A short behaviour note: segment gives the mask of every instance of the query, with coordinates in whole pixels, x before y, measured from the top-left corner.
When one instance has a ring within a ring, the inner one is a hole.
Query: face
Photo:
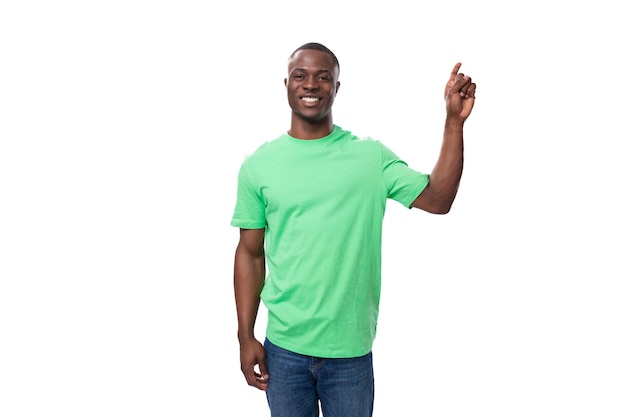
[[[331,56],[325,52],[312,49],[299,50],[290,61],[288,67],[288,76],[285,80],[289,105],[296,116],[308,122],[314,122],[322,120],[331,114],[331,109],[340,84],[338,80],[339,71]]]

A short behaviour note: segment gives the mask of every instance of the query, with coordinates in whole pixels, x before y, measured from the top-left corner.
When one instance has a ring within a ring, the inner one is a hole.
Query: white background
[[[289,113],[283,83],[287,56],[303,42],[323,42],[340,57],[342,86],[333,111],[337,125],[381,140],[418,170],[429,171],[435,162],[441,140],[444,114],[443,87],[455,62],[478,84],[475,110],[466,124],[466,169],[452,213],[438,217],[389,203],[385,223],[382,296],[378,338],[375,343],[376,416],[626,416],[626,327],[623,200],[624,82],[623,15],[617,2],[427,2],[428,6],[407,2],[260,2],[146,1],[5,1],[0,7],[0,416],[35,416],[269,416],[263,393],[248,387],[240,373],[231,269],[239,232],[229,225],[234,203],[237,170],[246,153],[289,128]],[[257,335],[263,338],[262,310]]]

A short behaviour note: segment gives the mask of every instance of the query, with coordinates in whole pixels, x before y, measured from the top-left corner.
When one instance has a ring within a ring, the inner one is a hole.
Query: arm
[[[443,141],[439,157],[430,175],[429,183],[419,196],[415,199],[411,206],[433,213],[440,214],[448,213],[455,198],[459,186],[463,168],[463,129],[464,123],[471,113],[474,104],[476,84],[472,82],[470,77],[458,72],[462,63],[457,63],[452,70],[444,91],[444,96],[446,103],[446,118],[444,128]]]
[[[260,303],[260,294],[264,284],[265,274],[265,258],[264,247],[265,229],[240,229],[240,240],[235,252],[234,271],[234,286],[235,298],[238,321],[238,337],[240,345],[240,355],[241,369],[249,385],[265,391],[268,378],[265,361],[265,352],[263,346],[254,336],[254,327]],[[258,364],[260,374],[254,371]]]

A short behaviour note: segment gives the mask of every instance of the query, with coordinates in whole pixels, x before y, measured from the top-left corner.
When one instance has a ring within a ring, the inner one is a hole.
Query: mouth
[[[321,99],[318,97],[312,97],[306,96],[304,97],[300,97],[300,100],[306,103],[315,103],[320,101]]]

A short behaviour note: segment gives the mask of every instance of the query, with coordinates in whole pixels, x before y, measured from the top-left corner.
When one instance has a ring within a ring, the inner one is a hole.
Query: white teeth
[[[306,102],[315,102],[319,101],[319,98],[309,97],[303,97],[300,99]]]

